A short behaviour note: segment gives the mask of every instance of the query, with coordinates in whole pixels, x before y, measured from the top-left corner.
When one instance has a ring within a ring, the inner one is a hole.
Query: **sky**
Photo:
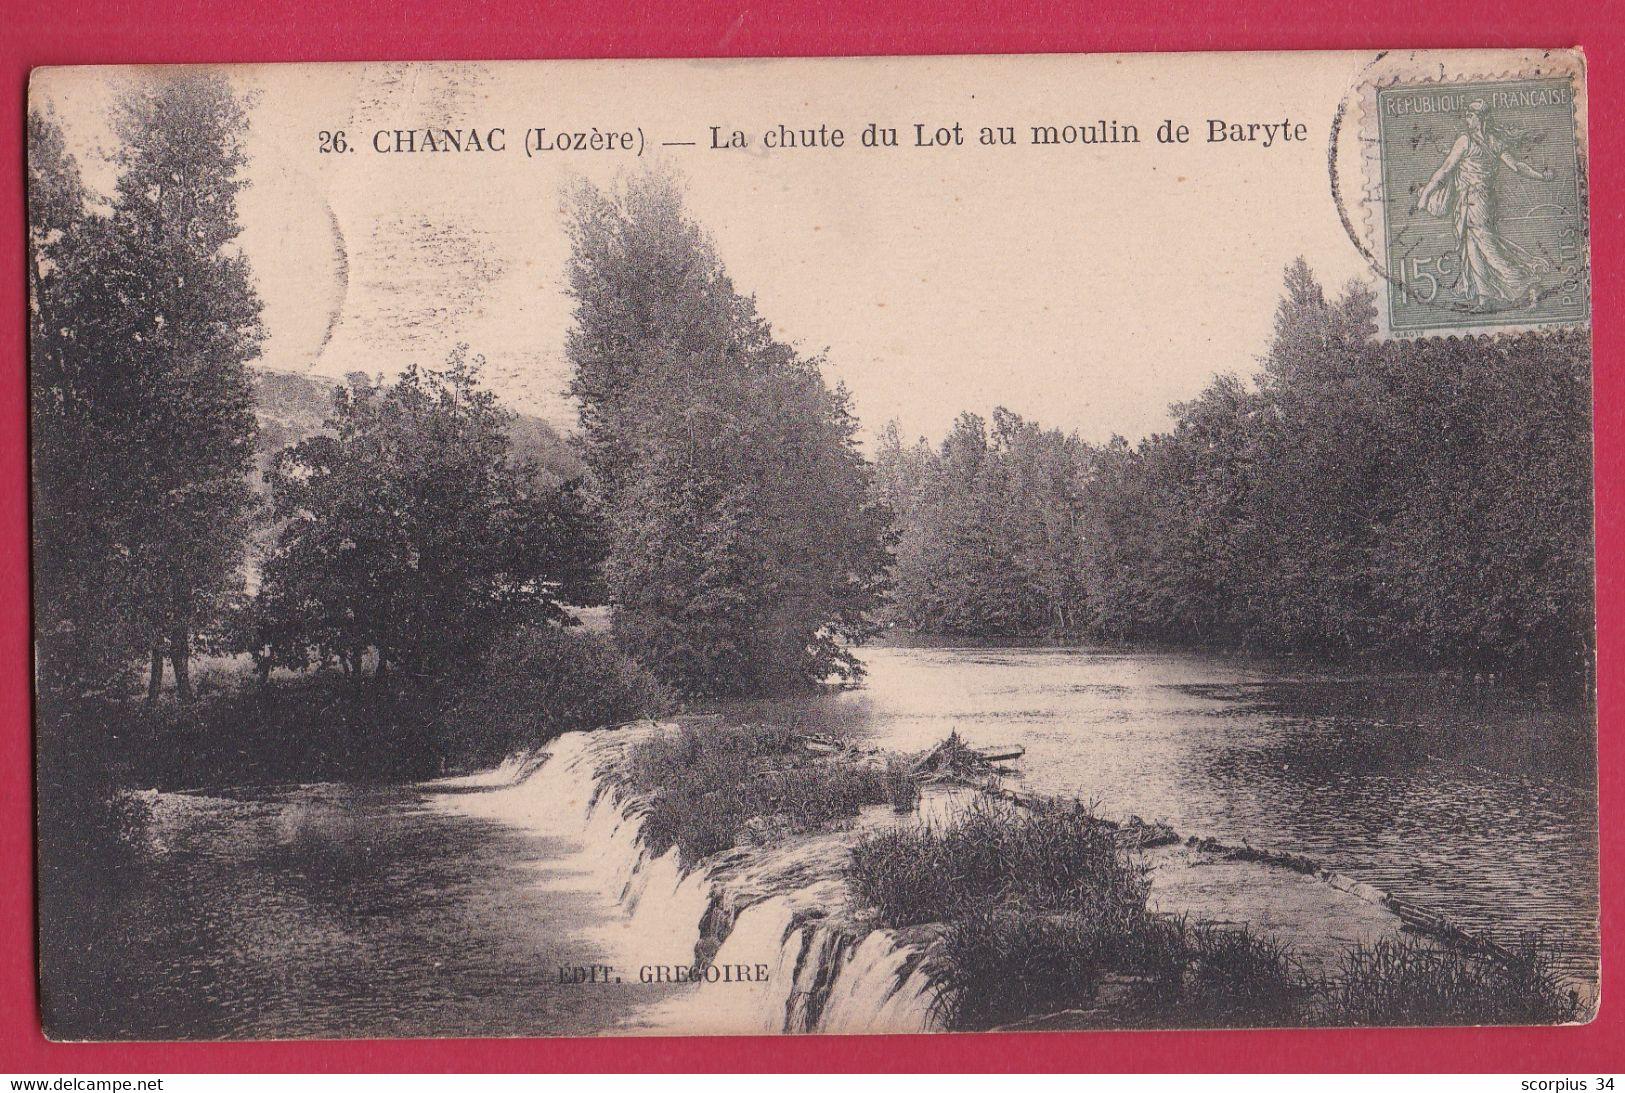
[[[1217,372],[1252,373],[1267,345],[1284,267],[1301,254],[1330,289],[1370,273],[1339,218],[1327,164],[1332,120],[1368,58],[1358,54],[1191,54],[772,61],[671,61],[245,66],[228,71],[251,101],[241,239],[265,307],[264,367],[336,377],[355,370],[392,375],[409,363],[436,364],[459,341],[487,359],[486,379],[512,406],[573,428],[564,346],[572,307],[563,280],[568,251],[561,200],[570,183],[665,164],[686,178],[690,212],[711,234],[724,265],[782,337],[808,353],[827,353],[826,376],[847,383],[867,436],[896,418],[906,434],[939,438],[962,409],[988,414],[996,405],[1097,441],[1165,428],[1169,403],[1193,397]],[[36,76],[32,101],[54,108],[92,186],[111,188],[109,107],[140,69],[50,69]],[[428,127],[505,129],[503,153],[377,153],[373,134]],[[522,149],[528,128],[557,132],[640,132],[644,152]],[[1141,143],[1033,145],[1032,126],[1136,125]],[[1304,140],[1207,141],[1210,121],[1303,124]],[[779,126],[842,128],[843,148],[765,149],[762,137]],[[930,132],[959,123],[965,144],[915,148],[915,123]],[[863,148],[859,137],[868,123],[898,130],[898,148]],[[1017,145],[983,148],[976,142],[981,125],[1014,127]],[[750,148],[712,150],[710,127],[746,133]],[[1155,141],[1163,120],[1189,126],[1187,144]],[[341,130],[352,153],[321,153],[321,133]],[[1358,158],[1343,154],[1344,176],[1358,176]]]

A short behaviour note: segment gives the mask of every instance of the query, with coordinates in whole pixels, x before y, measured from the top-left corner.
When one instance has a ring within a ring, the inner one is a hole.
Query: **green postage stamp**
[[[1385,295],[1381,309],[1384,332],[1397,337],[1493,332],[1585,323],[1589,318],[1589,276],[1584,145],[1583,72],[1558,68],[1521,77],[1395,82],[1374,88],[1375,135],[1368,130],[1368,195],[1381,221],[1376,259],[1383,265]]]

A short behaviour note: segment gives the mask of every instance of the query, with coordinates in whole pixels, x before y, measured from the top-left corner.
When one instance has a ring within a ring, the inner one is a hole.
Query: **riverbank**
[[[321,667],[304,674],[278,672],[261,677],[245,655],[199,658],[192,697],[184,702],[169,694],[145,702],[134,694],[43,705],[39,715],[41,765],[47,787],[63,786],[61,806],[71,812],[83,807],[83,787],[94,784],[103,795],[123,788],[192,791],[214,787],[273,787],[325,782],[379,785],[426,779],[452,771],[486,768],[518,749],[534,748],[560,733],[670,712],[680,703],[646,671],[619,651],[605,633],[602,612],[585,612],[584,626],[519,626],[486,636],[462,673],[442,678],[397,672],[361,674]]]
[[[1317,649],[1262,647],[1239,642],[1130,638],[1088,631],[1023,633],[927,631],[892,625],[866,641],[866,649],[1087,649],[1110,655],[1180,655],[1256,662],[1286,674],[1312,674],[1330,678],[1406,678],[1424,686],[1448,690],[1455,696],[1470,699],[1475,695],[1505,695],[1531,702],[1590,705],[1595,699],[1595,657],[1574,669],[1563,671],[1520,670],[1515,667],[1428,661],[1378,648],[1333,652]]]
[[[715,847],[703,854],[658,829],[664,794],[636,772],[654,748],[689,757],[695,771],[711,762],[700,734],[669,723],[648,723],[610,731],[562,736],[532,775],[518,759],[500,774],[440,783],[441,806],[560,835],[574,828],[584,885],[615,894],[624,915],[610,932],[619,967],[697,967],[700,984],[677,993],[644,1023],[647,1031],[921,1031],[933,1028],[1068,1027],[1567,1020],[1580,1016],[1541,966],[1416,936],[1381,894],[1286,857],[1183,839],[1155,825],[1113,825],[1081,811],[992,799],[973,787],[937,783],[902,811],[882,795],[849,794],[842,806],[810,820],[786,794],[759,793],[754,816],[730,808],[732,831],[705,830]],[[854,876],[854,864],[889,840],[910,860],[931,840],[965,900],[948,913],[911,920],[873,899],[876,887]],[[789,753],[783,734],[766,737],[754,759],[766,783],[821,778],[823,784],[860,784],[899,758],[853,750],[809,758]],[[988,840],[963,837],[967,823],[998,832],[1015,851],[970,867],[951,858]],[[1021,846],[1039,846],[1073,865],[1059,891],[1041,871],[1021,865]],[[705,982],[707,968],[766,969],[748,982]],[[685,787],[688,814],[709,794],[703,777]]]

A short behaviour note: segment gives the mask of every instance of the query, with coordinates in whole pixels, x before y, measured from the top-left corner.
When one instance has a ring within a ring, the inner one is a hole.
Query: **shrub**
[[[504,634],[487,645],[469,678],[452,689],[438,716],[448,754],[465,762],[493,762],[521,747],[538,745],[567,731],[596,728],[671,712],[676,698],[605,636],[546,625],[525,625]]]
[[[1143,873],[1117,847],[1112,832],[1081,806],[1056,807],[1036,812],[997,805],[982,799],[948,825],[883,830],[866,836],[854,847],[849,874],[859,897],[876,909],[883,925],[896,927],[946,921],[980,907],[1014,902],[1036,911],[1077,910],[1119,922],[1144,905],[1147,889]]]
[[[899,759],[889,759],[886,764],[883,774],[885,795],[897,813],[911,813],[917,806],[920,798],[920,788],[911,765]]]
[[[775,774],[762,781],[776,807],[772,810],[787,817],[794,827],[801,830],[811,830],[857,814],[863,806],[888,802],[888,792],[883,770],[866,763],[844,762],[838,759],[818,759]]]
[[[1200,925],[1189,931],[1186,954],[1190,969],[1182,982],[1182,993],[1193,1018],[1204,1024],[1225,1026],[1294,1024],[1307,988],[1287,946],[1272,938],[1257,935],[1246,928]]]
[[[444,772],[447,763],[491,763],[519,747],[541,743],[563,732],[665,713],[673,699],[653,678],[601,637],[541,625],[503,633],[484,649],[474,670],[454,685],[397,672],[357,679],[322,670],[297,678],[211,687],[200,677],[195,701],[87,705],[51,719],[50,736],[68,742],[101,740],[113,731],[120,743],[102,763],[79,762],[81,767],[109,770],[109,784],[167,788],[335,780],[377,781],[427,778]]]
[[[862,806],[892,801],[886,771],[868,763],[837,756],[811,756],[791,730],[778,726],[687,726],[634,746],[625,770],[629,786],[651,800],[643,835],[650,850],[658,855],[677,845],[685,867],[736,844],[748,823],[761,817],[800,830],[815,829],[855,815]]]
[[[882,830],[867,835],[854,847],[847,876],[857,898],[874,908],[881,924],[891,928],[944,923],[935,953],[938,1015],[952,1029],[985,1029],[1041,1014],[1096,1007],[1085,1023],[1113,1024],[1143,1020],[1165,1026],[1525,1024],[1551,1024],[1579,1019],[1579,1001],[1552,970],[1548,957],[1532,940],[1503,955],[1464,952],[1406,938],[1350,947],[1338,973],[1315,981],[1303,975],[1287,945],[1243,927],[1200,925],[1148,912],[1145,873],[1117,845],[1113,832],[1079,805],[1028,810],[981,799],[947,825]],[[1119,987],[1109,998],[1099,988],[1110,974]]]
[[[976,910],[955,921],[942,936],[935,1008],[945,1027],[958,1030],[987,1029],[1035,1014],[1074,1008],[1088,1003],[1095,996],[1104,973],[1112,966],[1116,941],[1101,924],[1077,915],[1035,915],[1023,909],[996,907]]]
[[[1318,980],[1304,976],[1285,945],[1241,927],[1189,926],[1182,920],[1141,913],[1116,922],[1083,914],[1039,913],[1007,905],[973,910],[949,924],[939,943],[936,1006],[948,1028],[985,1029],[1038,1014],[1099,1006],[1098,1024],[1139,1021],[1146,1012],[1157,1025],[1226,1027],[1322,1024],[1347,1026],[1524,1025],[1566,1023],[1583,1017],[1577,995],[1558,979],[1541,949],[1528,943],[1506,956],[1466,952],[1407,937],[1350,946],[1337,973]],[[1099,988],[1109,973],[1128,989],[1106,1001]]]
[[[167,700],[151,705],[129,704],[118,711],[122,743],[122,781],[126,785],[171,789],[228,784],[268,784],[334,780],[373,781],[423,778],[440,772],[439,752],[429,725],[436,693],[400,673],[381,681],[368,679],[362,685],[325,671],[297,679],[203,691],[190,704]]]
[[[1148,884],[1142,867],[1118,845],[1113,831],[1078,804],[1026,810],[982,799],[948,825],[884,830],[867,835],[853,850],[848,876],[858,898],[876,909],[881,924],[894,928],[930,923],[947,924],[936,949],[939,1014],[950,1029],[983,1029],[1048,1012],[1102,1005],[1101,1024],[1128,1020],[1132,1009],[1154,1006],[1158,1023],[1256,1024],[1291,1023],[1306,989],[1286,947],[1243,929],[1198,926],[1147,911]],[[1096,998],[1106,975],[1117,976],[1123,988],[1107,1003]]]
[[[1099,1007],[1099,1024],[1140,1023],[1140,1013],[1153,1012],[1155,1024],[1233,1026],[1298,1024],[1307,986],[1282,945],[1242,928],[1190,927],[1184,921],[1125,906],[1121,915],[1034,912],[1024,907],[1005,905],[972,911],[948,925],[938,946],[937,1015],[953,1030],[987,1029],[1043,1013]],[[1109,975],[1116,979],[1120,991],[1107,999],[1100,988]]]

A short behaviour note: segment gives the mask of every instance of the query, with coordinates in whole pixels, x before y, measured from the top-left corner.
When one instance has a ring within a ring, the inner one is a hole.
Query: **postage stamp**
[[[1366,179],[1380,218],[1380,259],[1385,267],[1382,327],[1391,336],[1479,333],[1585,323],[1589,318],[1589,273],[1583,147],[1577,73],[1560,72],[1530,77],[1447,82],[1397,82],[1374,89],[1374,158],[1378,179]]]

